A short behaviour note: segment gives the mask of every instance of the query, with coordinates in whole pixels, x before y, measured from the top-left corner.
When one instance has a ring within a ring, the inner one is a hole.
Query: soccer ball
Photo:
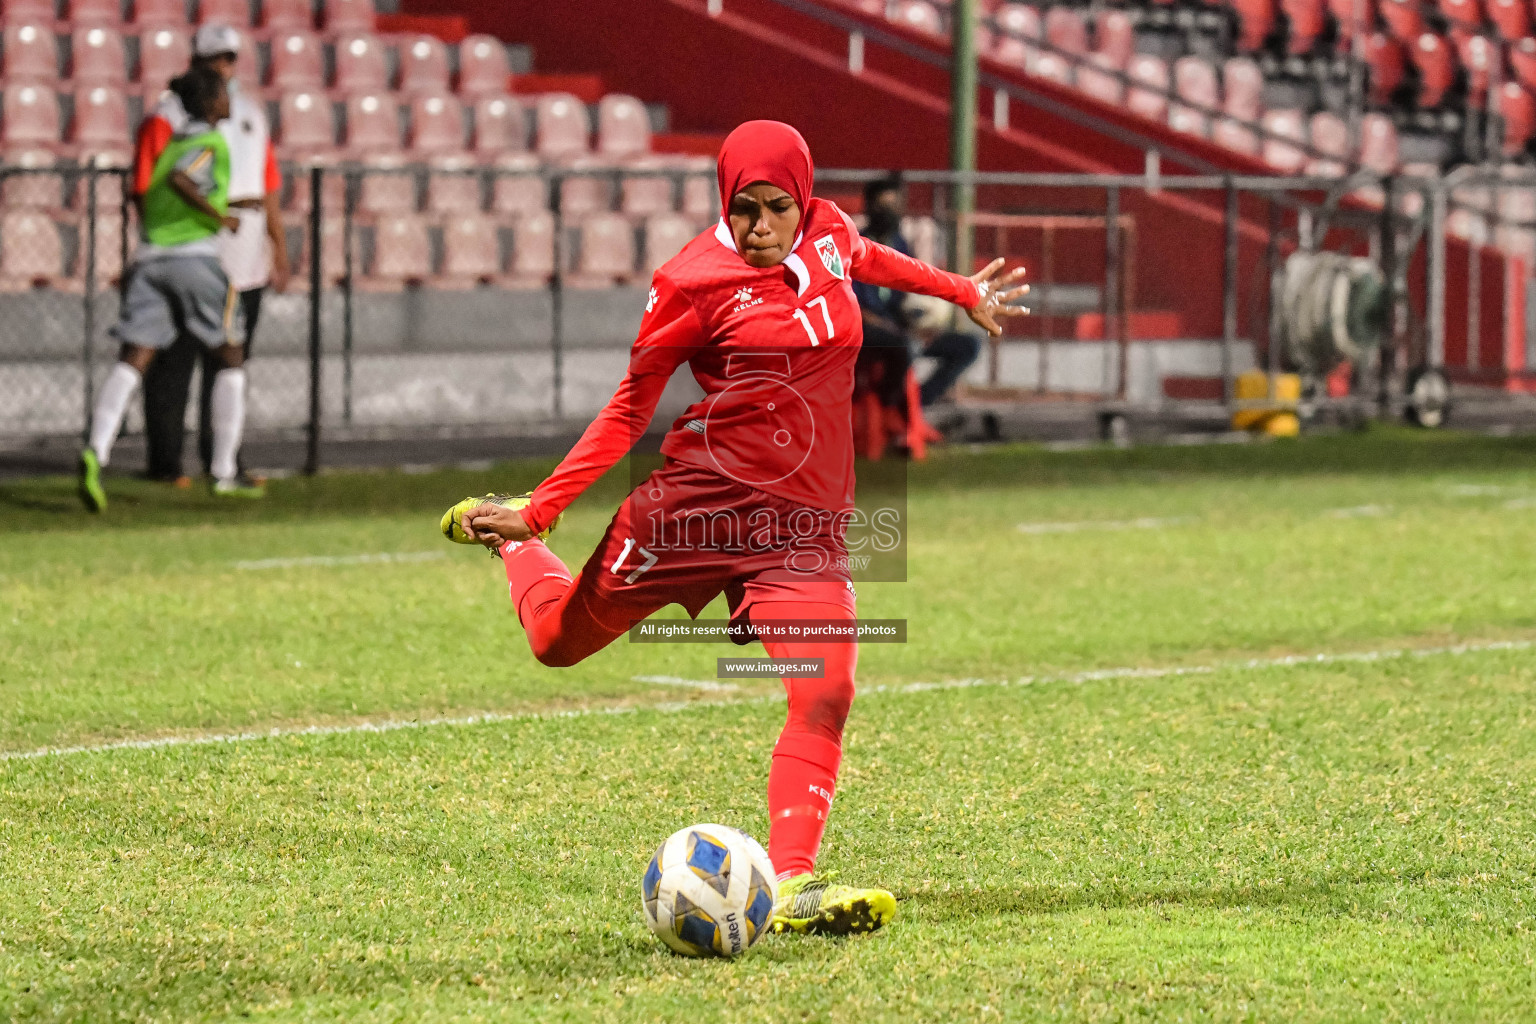
[[[742,830],[708,822],[681,829],[663,842],[650,862],[642,879],[642,900],[648,926],[669,948],[683,955],[733,957],[746,952],[767,930],[777,893],[776,874],[763,848]]]

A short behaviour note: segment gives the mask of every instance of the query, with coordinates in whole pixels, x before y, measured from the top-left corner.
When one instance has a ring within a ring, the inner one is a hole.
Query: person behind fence
[[[906,410],[905,383],[916,350],[938,363],[920,388],[921,406],[929,407],[944,397],[979,355],[981,343],[975,336],[957,331],[940,332],[918,346],[912,340],[913,313],[905,308],[905,294],[857,281],[853,286],[862,312],[865,339],[859,367],[861,377],[874,378],[876,391],[886,408]],[[868,222],[863,235],[909,256],[913,249],[900,231],[905,208],[903,188],[898,179],[881,179],[866,184],[863,205]]]
[[[89,442],[79,459],[79,494],[88,511],[101,512],[108,506],[101,479],[129,403],[152,359],[183,334],[190,335],[218,354],[219,368],[212,387],[213,453],[213,494],[258,497],[262,491],[237,477],[236,457],[243,429],[246,381],[240,342],[243,332],[238,297],[219,259],[219,232],[236,230],[240,222],[228,212],[229,145],[213,125],[229,114],[229,92],[221,75],[206,67],[191,69],[170,84],[192,118],[172,138],[159,157],[143,201],[142,238],[124,285],[120,318],[111,333],[121,342],[120,355],[99,392],[90,425]]]
[[[243,349],[248,362],[266,287],[284,291],[290,274],[280,209],[282,183],[265,108],[259,97],[242,90],[235,74],[243,43],[240,33],[228,25],[211,23],[201,26],[194,35],[191,67],[210,67],[224,77],[230,92],[230,116],[217,125],[230,147],[230,212],[241,221],[238,230],[220,235],[221,259],[239,295],[245,326]],[[185,486],[191,483],[183,474],[185,415],[194,368],[201,363],[198,444],[203,472],[212,474],[211,390],[219,368],[218,355],[195,338],[184,336],[156,358],[143,378],[143,397],[148,477]],[[134,161],[134,191],[137,198],[147,189],[159,153],[189,117],[175,91],[167,91],[139,128]]]

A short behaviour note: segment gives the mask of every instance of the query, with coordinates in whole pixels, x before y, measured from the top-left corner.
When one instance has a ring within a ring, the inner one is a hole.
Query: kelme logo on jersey
[[[830,273],[839,280],[844,279],[844,270],[841,258],[832,235],[828,235],[816,241],[815,248],[823,264]]]

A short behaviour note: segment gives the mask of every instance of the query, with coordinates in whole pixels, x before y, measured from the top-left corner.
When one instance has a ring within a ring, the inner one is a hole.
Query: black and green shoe
[[[843,935],[871,932],[891,922],[896,914],[896,900],[891,892],[881,889],[860,889],[831,883],[827,878],[806,873],[780,881],[770,928],[776,933],[793,932],[804,934]]]

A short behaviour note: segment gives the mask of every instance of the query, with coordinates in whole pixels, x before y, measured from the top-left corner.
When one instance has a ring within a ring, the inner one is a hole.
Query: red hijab
[[[730,133],[722,145],[718,159],[717,174],[723,216],[729,210],[732,197],[746,187],[756,182],[766,182],[782,189],[794,198],[804,217],[807,213],[813,189],[814,168],[809,148],[800,133],[789,124],[768,120],[756,120],[743,123]]]

